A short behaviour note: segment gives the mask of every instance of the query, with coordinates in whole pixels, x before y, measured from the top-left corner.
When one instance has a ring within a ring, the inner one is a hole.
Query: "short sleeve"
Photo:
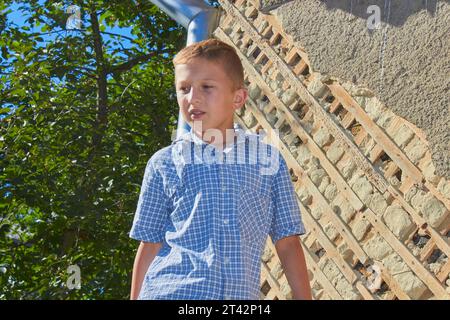
[[[129,236],[134,239],[146,242],[161,242],[164,240],[165,228],[170,210],[169,203],[169,199],[164,191],[163,184],[163,180],[160,173],[155,167],[155,163],[154,159],[150,159],[147,164],[145,170],[136,211],[135,214],[132,227]]]
[[[269,234],[274,244],[281,239],[293,235],[300,235],[305,233],[305,229],[301,218],[300,209],[297,200],[297,196],[294,189],[286,163],[280,153],[279,156],[279,167],[277,173],[274,175],[271,196],[273,212],[272,221]]]

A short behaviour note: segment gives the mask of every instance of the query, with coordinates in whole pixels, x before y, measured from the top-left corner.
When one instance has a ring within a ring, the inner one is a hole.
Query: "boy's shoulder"
[[[263,141],[264,137],[267,135],[264,131],[261,135],[261,133],[255,133],[248,130],[244,130],[239,126],[235,126],[235,130],[237,137],[238,143],[247,142],[253,142],[273,148],[277,148],[271,144],[267,143]],[[182,134],[178,137],[172,141],[171,145],[167,146],[167,148],[173,147],[186,142],[191,142],[198,143],[202,144],[202,140],[190,131]],[[170,149],[165,151],[170,153]],[[161,149],[162,150],[166,148]]]
[[[154,153],[149,160],[149,164],[156,168],[171,166],[176,165],[179,160],[182,162],[181,160],[184,148],[192,143],[202,144],[202,140],[190,131],[180,135],[172,141],[170,145],[165,146]],[[275,155],[280,156],[279,148],[273,144],[262,141],[267,134],[265,132],[261,133],[255,133],[248,130],[245,130],[239,127],[235,127],[237,137],[237,145],[246,144],[249,146],[248,151],[252,150],[259,153],[260,156],[262,152],[267,157],[271,157],[272,160]]]
[[[172,150],[173,144],[166,146],[158,150],[152,155],[148,161],[148,165],[152,166],[153,168],[157,168],[162,166],[163,165],[167,164],[172,161]]]

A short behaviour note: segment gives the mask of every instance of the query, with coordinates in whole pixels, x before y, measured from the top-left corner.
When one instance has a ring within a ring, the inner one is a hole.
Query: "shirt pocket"
[[[164,185],[163,187],[166,195],[171,201],[173,205],[182,195],[183,195],[185,187],[184,183],[182,178],[179,177],[175,169],[173,168],[167,168],[169,169],[165,172],[164,179]]]
[[[268,233],[271,220],[270,210],[270,198],[269,194],[262,191],[249,188],[245,188],[241,190],[238,199],[238,219],[241,235],[245,240],[261,242],[265,240],[264,235]]]
[[[200,187],[198,181],[201,180],[199,176],[196,176],[196,171],[193,166],[188,164],[184,166],[182,171],[180,171],[180,176],[173,174],[169,176],[168,181],[167,193],[170,198],[172,205],[172,209],[170,213],[170,218],[176,230],[182,229],[185,222],[189,219],[191,215],[196,213],[198,210],[201,202],[203,202],[204,192]]]

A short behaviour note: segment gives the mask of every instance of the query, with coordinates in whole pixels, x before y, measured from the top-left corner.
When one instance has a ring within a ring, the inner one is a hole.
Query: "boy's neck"
[[[214,129],[203,131],[192,129],[193,133],[199,138],[206,143],[212,145],[216,147],[225,149],[227,146],[231,145],[236,142],[236,135],[234,127],[230,127],[223,129]]]

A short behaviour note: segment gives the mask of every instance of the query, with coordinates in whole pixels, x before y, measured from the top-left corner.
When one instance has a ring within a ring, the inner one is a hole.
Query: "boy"
[[[130,299],[174,299],[178,300],[199,299],[260,299],[260,269],[262,253],[268,234],[274,243],[295,299],[311,299],[310,289],[305,260],[298,236],[305,232],[301,219],[298,205],[285,161],[275,148],[260,141],[259,135],[246,133],[233,126],[233,112],[244,105],[248,94],[243,82],[243,70],[240,60],[233,48],[218,40],[210,39],[187,46],[174,57],[176,96],[183,116],[192,129],[152,156],[146,167],[137,208],[130,235],[134,239],[141,241],[134,264]],[[262,150],[266,150],[272,159],[270,164],[277,163],[276,170],[264,170],[262,161],[267,159]]]

